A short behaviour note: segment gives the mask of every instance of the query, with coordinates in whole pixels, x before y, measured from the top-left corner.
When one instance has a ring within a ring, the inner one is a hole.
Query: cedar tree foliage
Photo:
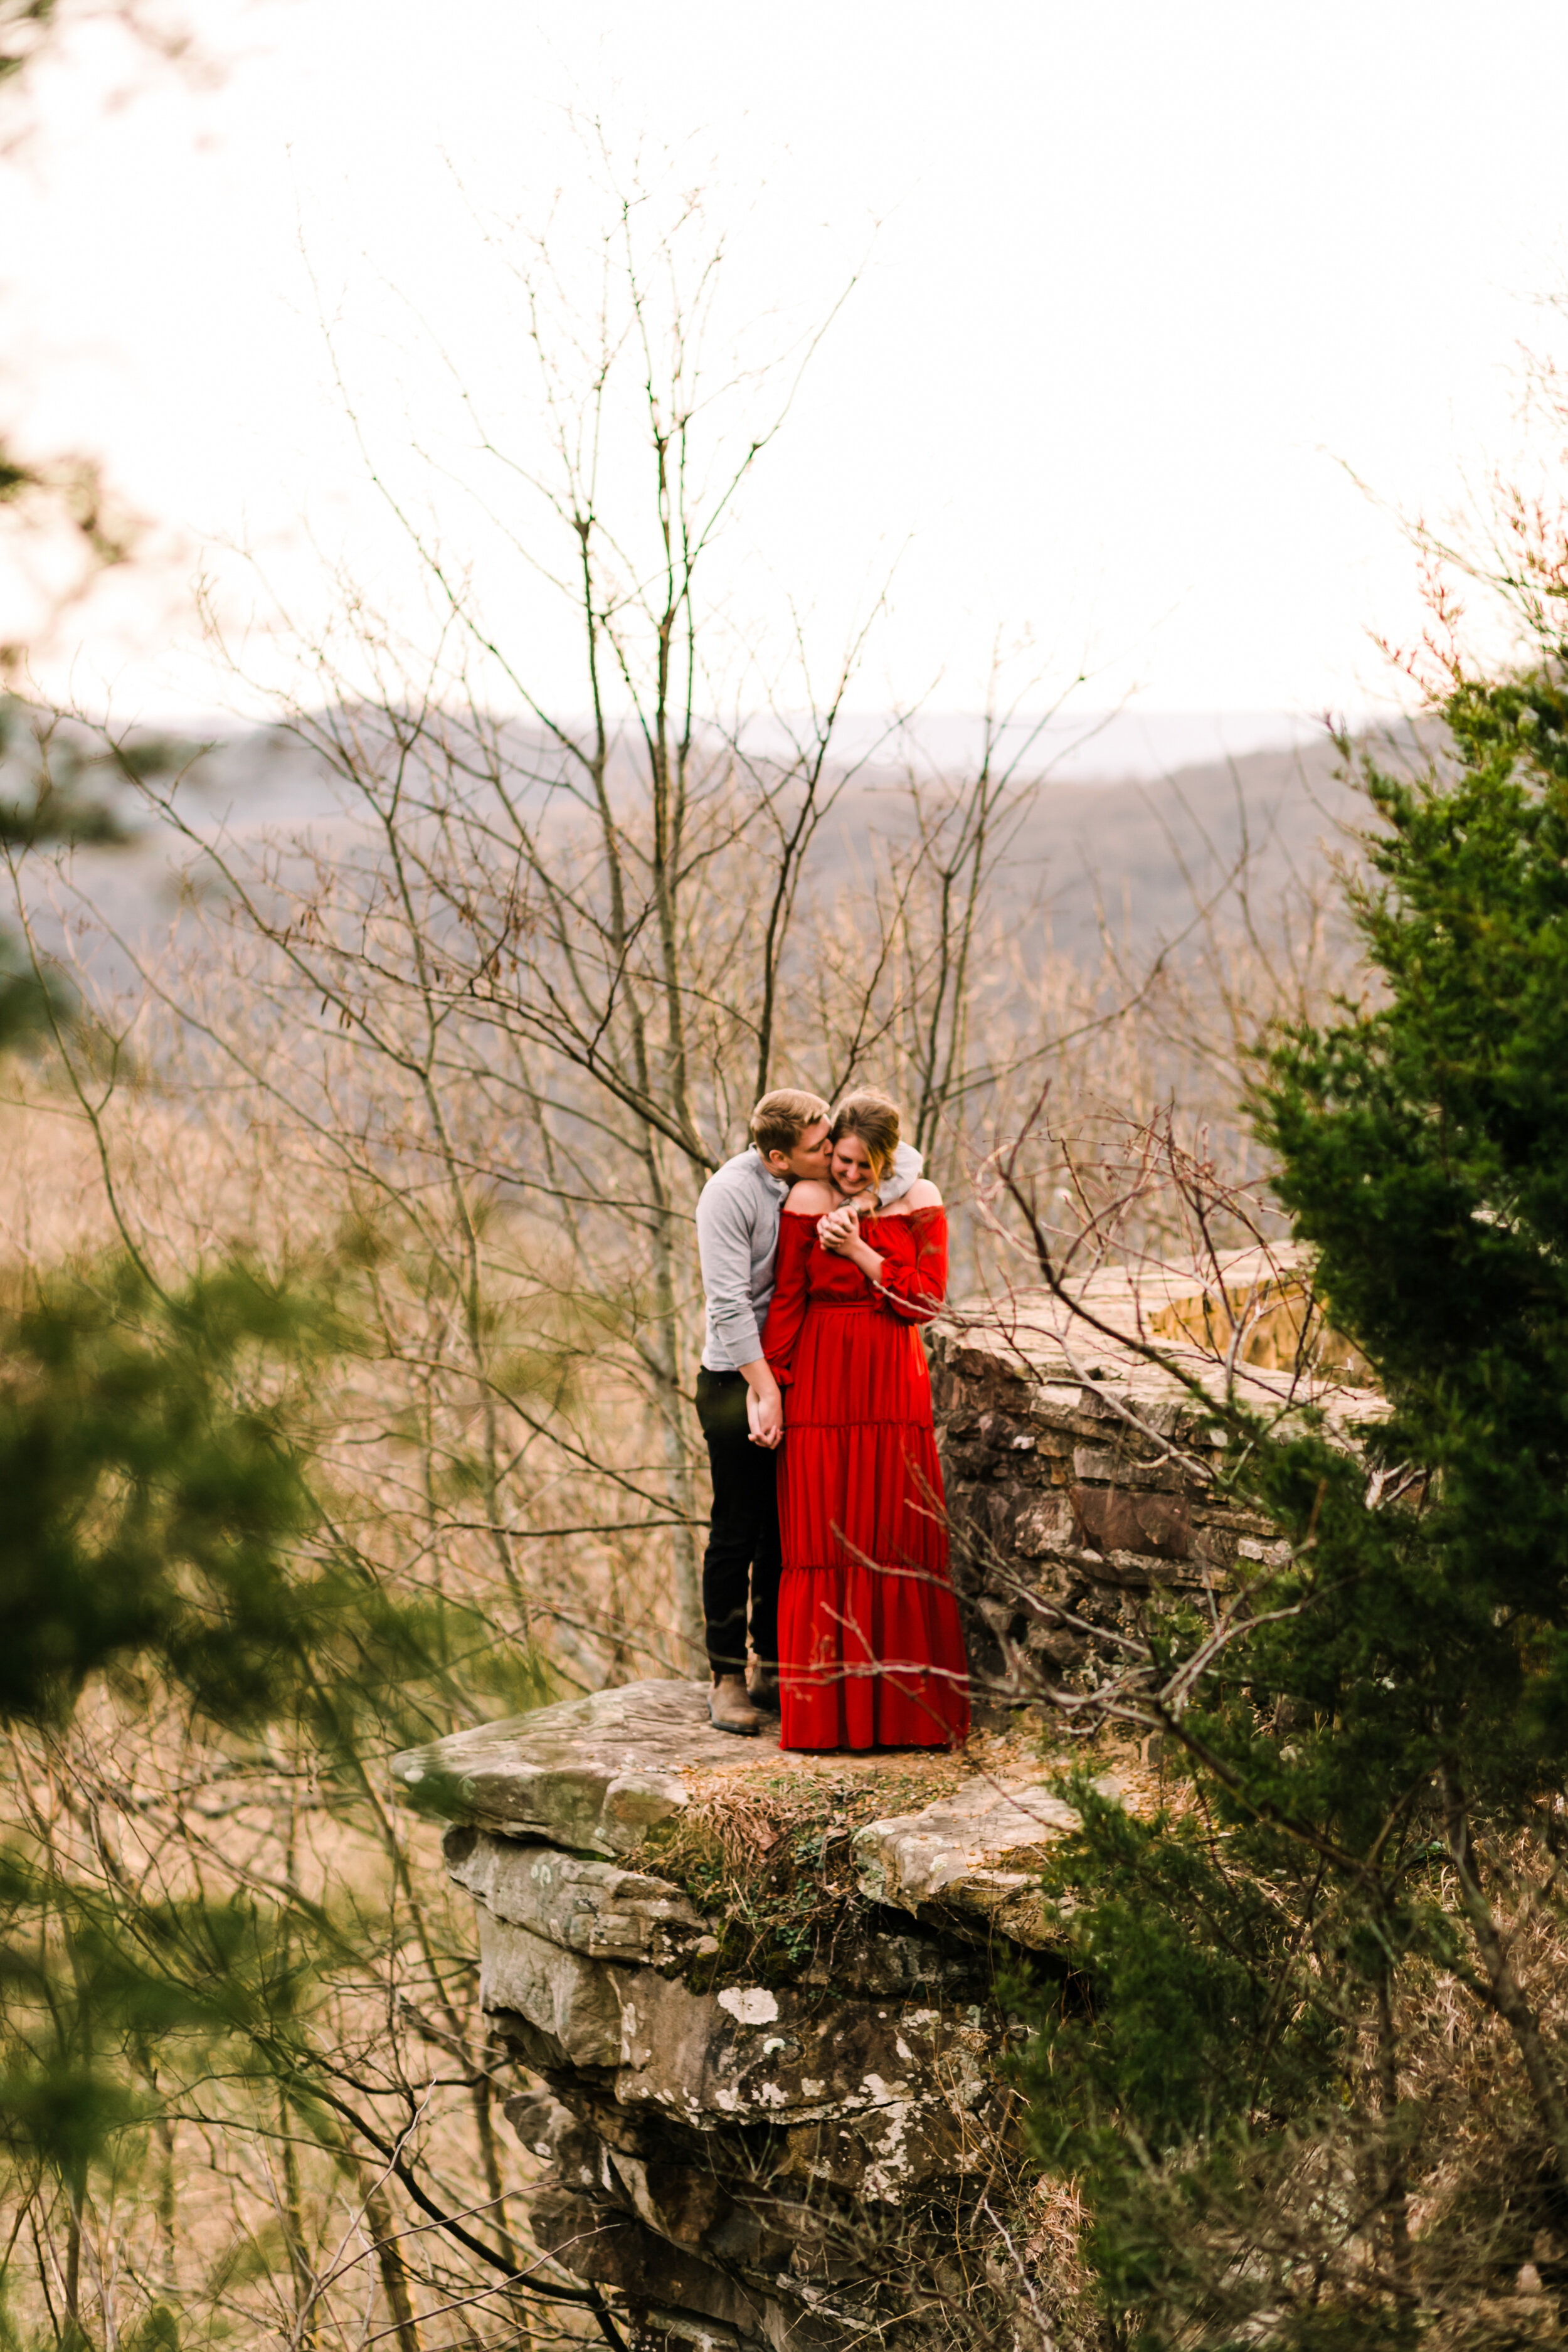
[[[342,1339],[331,1301],[232,1264],[163,1294],[138,1267],[119,1260],[78,1276],[61,1276],[0,1317],[0,1722],[63,1733],[78,1706],[107,1702],[138,1723],[170,1706],[240,1745],[289,1726],[329,1773],[357,1773],[360,1749],[396,1728],[399,1685],[429,1670],[435,1629],[426,1614],[394,1602],[332,1545],[291,1424],[300,1384]],[[269,2052],[284,2070],[298,1964],[279,1959],[278,1906],[186,1899],[116,1904],[63,1874],[23,1831],[0,1850],[0,2141],[20,2163],[44,2162],[74,2179],[133,2112],[126,2055],[172,2036],[243,2040],[250,2065]],[[124,1777],[132,1787],[142,1760],[128,1751]]]
[[[1457,677],[1442,706],[1451,750],[1417,781],[1365,773],[1374,819],[1349,898],[1370,967],[1366,994],[1329,1023],[1279,1033],[1258,1055],[1250,1109],[1329,1318],[1376,1369],[1389,1416],[1353,1446],[1320,1413],[1300,1407],[1269,1417],[1232,1401],[1221,1487],[1269,1515],[1289,1552],[1255,1569],[1233,1641],[1176,1612],[1150,1635],[1135,1719],[1159,1727],[1176,1762],[1168,1812],[1140,1823],[1075,1783],[1082,1826],[1048,1874],[1072,1968],[1065,1990],[1032,1996],[1041,2032],[1026,2063],[1038,2149],[1085,2185],[1102,2304],[1142,2344],[1405,2342],[1428,2325],[1493,2341],[1474,2313],[1536,2252],[1556,2287],[1550,2250],[1568,2241],[1568,2055],[1558,2010],[1563,1899],[1560,1868],[1568,1709],[1568,690],[1560,661],[1498,681]],[[1487,2211],[1442,2188],[1447,2094],[1417,2062],[1426,2021],[1447,2000],[1499,2056],[1516,2122],[1510,2189]],[[1124,1719],[1133,1680],[1124,1666],[1105,1680]]]

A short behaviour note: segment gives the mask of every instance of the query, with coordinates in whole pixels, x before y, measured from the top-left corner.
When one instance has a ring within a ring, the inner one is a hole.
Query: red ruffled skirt
[[[784,1564],[779,1618],[783,1748],[794,1749],[957,1745],[967,1734],[970,1716],[965,1652],[950,1579],[943,1493],[932,1424],[929,1370],[917,1330],[867,1298],[812,1300],[795,1348],[781,1460],[780,1507]]]

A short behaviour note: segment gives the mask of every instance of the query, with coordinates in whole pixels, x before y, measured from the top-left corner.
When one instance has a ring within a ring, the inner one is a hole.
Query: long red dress
[[[879,1290],[853,1262],[821,1246],[812,1215],[783,1215],[774,1292],[763,1338],[764,1351],[785,1393],[779,1492],[784,1568],[780,1596],[781,1746],[790,1749],[956,1745],[970,1727],[965,1651],[950,1580],[942,1486],[934,1437],[929,1371],[917,1328],[940,1308],[947,1279],[947,1219],[940,1207],[861,1219],[862,1238],[885,1259]]]

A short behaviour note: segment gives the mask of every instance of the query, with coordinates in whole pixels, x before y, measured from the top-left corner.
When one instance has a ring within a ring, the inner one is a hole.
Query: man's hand
[[[752,1441],[771,1450],[778,1448],[784,1435],[783,1400],[774,1376],[765,1359],[759,1359],[740,1368],[747,1383],[747,1412],[749,1432]]]

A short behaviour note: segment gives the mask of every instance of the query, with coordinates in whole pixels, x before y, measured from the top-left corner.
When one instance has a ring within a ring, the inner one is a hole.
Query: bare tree
[[[342,637],[314,646],[286,725],[334,781],[353,838],[274,845],[258,856],[205,827],[184,787],[158,793],[160,810],[217,875],[264,961],[275,1034],[252,1078],[353,1169],[363,1194],[439,1240],[478,1414],[484,1508],[504,1575],[516,1585],[504,1470],[514,1442],[487,1307],[487,1223],[498,1209],[547,1226],[560,1309],[596,1318],[598,1341],[645,1402],[658,1469],[647,1471],[671,1559],[671,1633],[695,1649],[700,1627],[689,1400],[695,1286],[690,1217],[700,1185],[732,1148],[751,1095],[786,1076],[817,1076],[790,993],[802,883],[818,835],[852,772],[832,761],[833,734],[865,640],[863,623],[825,691],[812,690],[797,626],[795,700],[775,689],[771,723],[738,701],[759,674],[750,655],[729,690],[720,672],[724,619],[703,590],[715,546],[742,487],[784,425],[821,327],[756,368],[727,367],[709,345],[723,247],[689,195],[665,213],[642,188],[619,189],[599,152],[612,201],[588,314],[546,239],[510,257],[542,432],[542,448],[517,458],[460,394],[477,447],[500,486],[491,519],[527,571],[568,602],[578,632],[580,717],[531,676],[526,649],[491,626],[462,567],[392,491],[438,619],[433,647],[417,646],[351,599]],[[369,1106],[387,1084],[399,1097],[395,1140]]]

